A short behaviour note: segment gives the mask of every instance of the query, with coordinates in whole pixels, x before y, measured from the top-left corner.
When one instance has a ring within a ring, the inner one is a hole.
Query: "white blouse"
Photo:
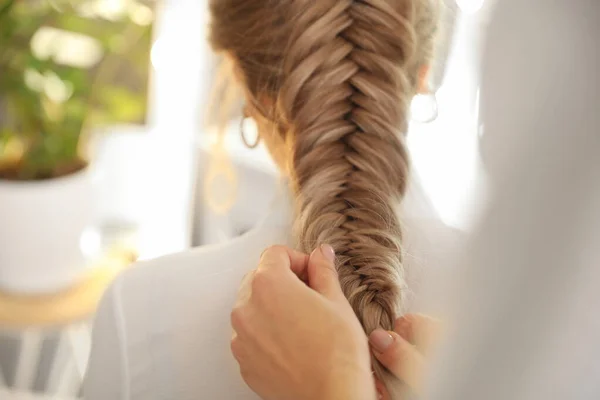
[[[281,189],[268,216],[255,229],[224,245],[210,246],[141,263],[118,278],[105,295],[96,317],[90,362],[84,387],[85,399],[90,400],[184,400],[213,399],[244,400],[257,399],[241,379],[236,363],[230,353],[231,330],[229,317],[241,279],[249,271],[255,268],[261,252],[270,245],[289,243],[291,209],[289,196]],[[439,276],[437,267],[450,257],[457,235],[435,218],[422,192],[415,185],[403,205],[406,233],[406,267],[412,292],[421,292],[423,266]]]

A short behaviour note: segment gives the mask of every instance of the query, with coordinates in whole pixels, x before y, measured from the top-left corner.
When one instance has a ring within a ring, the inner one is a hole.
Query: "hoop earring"
[[[255,141],[252,143],[249,142],[246,136],[245,129],[245,123],[248,118],[249,118],[246,111],[245,110],[240,123],[240,132],[242,141],[245,145],[247,147],[251,149],[255,149],[260,143],[260,134],[257,132]]]
[[[439,107],[436,93],[432,91],[431,92],[416,95],[411,106],[411,119],[416,122],[426,124],[433,122],[439,117]]]

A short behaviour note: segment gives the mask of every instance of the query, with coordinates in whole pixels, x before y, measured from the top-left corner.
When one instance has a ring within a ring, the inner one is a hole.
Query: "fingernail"
[[[335,252],[332,246],[325,244],[320,246],[321,251],[324,257],[331,262],[335,262]]]
[[[394,339],[389,332],[381,329],[376,329],[378,330],[373,331],[369,337],[369,340],[375,351],[380,352],[378,353],[383,353],[391,346],[394,341]]]

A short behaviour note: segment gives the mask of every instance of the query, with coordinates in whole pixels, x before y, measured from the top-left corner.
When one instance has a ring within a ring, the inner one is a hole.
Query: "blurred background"
[[[208,0],[0,0],[0,399],[23,398],[76,398],[89,349],[89,321],[103,291],[116,274],[136,259],[149,259],[188,248],[224,242],[250,229],[267,211],[279,177],[264,147],[248,149],[239,136],[241,122],[249,132],[254,127],[240,115],[233,116],[224,141],[236,178],[207,186],[206,177],[217,132],[207,124],[211,92],[220,60],[212,54],[207,43]],[[445,0],[443,34],[430,82],[431,93],[415,98],[409,140],[415,170],[429,198],[422,213],[434,213],[456,229],[465,229],[473,222],[485,193],[485,169],[490,155],[478,122],[478,62],[481,39],[491,0]],[[230,208],[209,206],[207,189],[236,192]]]

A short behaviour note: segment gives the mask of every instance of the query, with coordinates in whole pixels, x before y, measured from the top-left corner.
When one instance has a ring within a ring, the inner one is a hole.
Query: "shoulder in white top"
[[[92,351],[84,389],[86,400],[187,400],[210,399],[246,400],[258,398],[244,385],[229,349],[231,334],[229,317],[241,279],[249,271],[255,268],[261,252],[268,246],[276,244],[289,244],[290,216],[289,196],[282,194],[277,198],[269,216],[253,230],[227,244],[205,247],[142,263],[119,277],[105,295],[97,315],[93,335]],[[406,231],[406,265],[411,290],[419,292],[419,283],[422,279],[422,266],[434,272],[454,251],[457,235],[435,218],[424,195],[417,188],[413,188],[403,206]]]

